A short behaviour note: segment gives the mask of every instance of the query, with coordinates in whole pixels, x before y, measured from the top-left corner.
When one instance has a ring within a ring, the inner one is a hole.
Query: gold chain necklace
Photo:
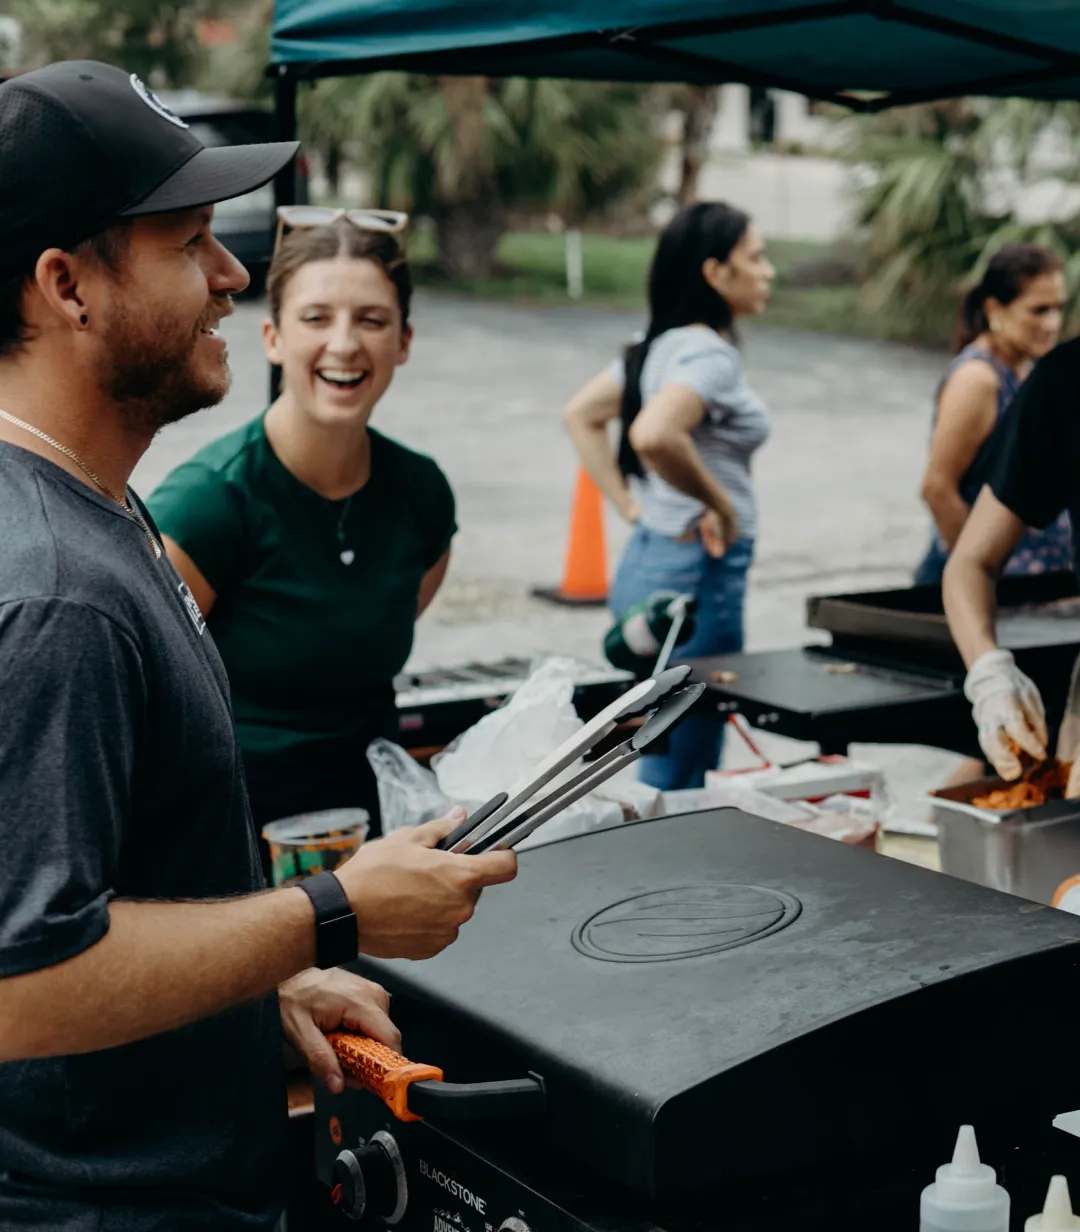
[[[161,556],[161,548],[145,520],[124,496],[119,496],[107,486],[73,450],[57,441],[40,429],[0,409],[0,418],[37,437],[73,461],[84,473],[105,495],[129,514],[144,532],[156,560]]]

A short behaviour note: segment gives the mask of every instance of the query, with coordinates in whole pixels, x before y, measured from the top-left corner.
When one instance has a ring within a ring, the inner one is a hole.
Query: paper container
[[[367,810],[358,808],[325,811],[298,815],[270,823],[263,828],[262,835],[270,849],[273,885],[278,886],[289,885],[320,872],[331,870],[355,853],[369,831],[369,815]]]

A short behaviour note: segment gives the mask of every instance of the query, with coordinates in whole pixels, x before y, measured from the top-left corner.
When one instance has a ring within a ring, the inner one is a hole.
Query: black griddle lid
[[[487,890],[458,942],[432,961],[417,963],[362,960],[361,969],[387,986],[404,1021],[407,1055],[442,1067],[449,1082],[541,1076],[548,1096],[542,1132],[554,1148],[622,1186],[652,1195],[691,1189],[837,1151],[850,1160],[926,1127],[928,1100],[943,1119],[1000,1116],[1011,1104],[1080,1107],[1071,1013],[1054,1014],[1039,989],[1066,987],[1080,975],[1080,919],[729,809],[610,828],[524,852],[515,883]],[[1019,1039],[1032,1039],[1031,1005],[1038,1004],[1038,1047],[1023,1047],[1023,1065],[1008,1063]],[[942,1031],[964,1042],[963,1048],[942,1048]]]

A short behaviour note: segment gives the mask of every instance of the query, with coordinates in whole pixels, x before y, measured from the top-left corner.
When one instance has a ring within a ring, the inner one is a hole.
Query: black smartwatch
[[[316,919],[316,966],[323,969],[336,967],[355,960],[358,955],[358,928],[356,918],[342,885],[332,872],[326,871],[304,879],[296,884],[308,895],[314,907]]]

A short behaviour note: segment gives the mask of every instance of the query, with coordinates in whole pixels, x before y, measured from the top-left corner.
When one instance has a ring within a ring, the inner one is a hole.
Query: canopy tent
[[[763,85],[786,89],[864,110],[964,94],[1021,95],[1043,99],[1080,98],[1080,4],[1073,0],[716,0],[276,0],[270,68],[281,82],[394,68],[437,75],[520,76]]]
[[[961,95],[1021,96],[1038,99],[1080,99],[1080,0],[585,0],[275,0],[269,73],[275,78],[279,135],[286,140],[296,136],[296,92],[299,81],[393,69],[436,75],[514,76],[771,86],[865,111]],[[278,203],[295,201],[295,175],[287,167],[274,183]]]

